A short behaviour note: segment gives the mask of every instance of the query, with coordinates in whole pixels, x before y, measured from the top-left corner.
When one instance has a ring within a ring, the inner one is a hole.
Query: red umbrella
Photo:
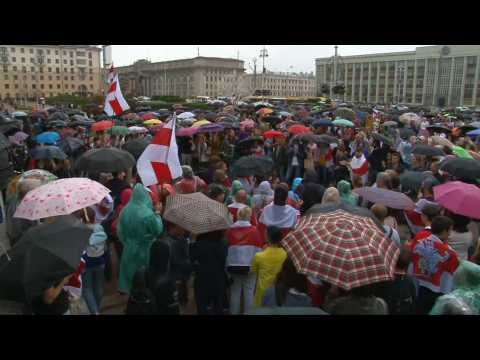
[[[298,124],[294,125],[289,128],[288,127],[288,132],[292,134],[296,134],[307,133],[311,131],[308,127],[307,127],[303,125]]]
[[[153,119],[155,119],[159,116],[156,116],[152,113],[149,113],[145,114],[141,116],[144,121],[150,120]]]
[[[92,125],[91,130],[95,132],[108,130],[114,126],[114,122],[110,120],[102,120],[104,121],[100,121]]]
[[[271,130],[270,130],[263,133],[263,137],[267,139],[272,139],[278,137],[283,137],[283,133],[279,131]]]

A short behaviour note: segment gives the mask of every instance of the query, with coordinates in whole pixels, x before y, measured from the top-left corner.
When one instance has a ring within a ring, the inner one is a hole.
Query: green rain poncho
[[[456,289],[450,293],[439,297],[429,315],[435,315],[444,314],[444,308],[450,305],[453,306],[456,304],[464,304],[468,309],[467,315],[468,314],[480,315],[480,266],[468,261],[462,261],[456,271],[455,271],[453,279]]]
[[[134,274],[141,266],[148,266],[149,262],[150,247],[157,237],[161,235],[163,231],[163,224],[161,218],[154,213],[152,200],[150,194],[143,185],[137,184],[134,189],[132,197],[127,206],[121,211],[117,233],[120,240],[123,245],[123,249],[120,267],[119,286],[119,290],[124,293],[129,294]]]
[[[358,204],[358,196],[352,193],[352,188],[350,183],[344,180],[342,180],[338,182],[337,187],[338,190],[342,201],[351,205],[357,206]]]
[[[232,183],[230,194],[226,199],[226,204],[227,206],[233,203],[235,198],[235,194],[240,190],[245,188],[244,187],[242,183],[238,180],[234,180]],[[250,196],[248,196],[248,201],[250,208],[252,205],[252,200]]]

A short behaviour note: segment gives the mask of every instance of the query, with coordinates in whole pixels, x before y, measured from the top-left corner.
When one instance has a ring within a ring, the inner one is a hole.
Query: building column
[[[352,72],[352,92],[351,101],[353,102],[355,99],[355,87],[354,89],[355,83],[355,76],[356,64],[352,64],[353,67]]]
[[[395,61],[394,70],[394,78],[393,95],[393,101],[397,103],[398,103],[397,93],[398,81],[398,61]]]
[[[370,101],[370,90],[372,86],[372,82],[370,78],[370,77],[372,74],[372,63],[368,63],[368,76],[367,93],[367,103],[371,102]]]
[[[415,59],[414,62],[414,74],[413,78],[412,95],[412,103],[416,104],[416,92],[417,74],[417,59]]]
[[[474,85],[472,97],[472,106],[475,106],[477,102],[476,103],[477,91],[477,86],[479,78],[480,57],[480,56],[477,56],[477,60],[475,72]]]
[[[385,72],[385,79],[384,96],[384,104],[387,104],[387,100],[388,86],[388,77],[389,63],[387,62],[385,62],[385,67],[386,65]]]
[[[345,91],[343,97],[345,102],[347,99],[347,94],[346,90],[347,86],[347,67],[345,64],[344,68],[345,72],[344,77],[344,87]]]
[[[426,100],[425,98],[426,96],[426,92],[427,74],[427,66],[428,62],[426,58],[424,61],[424,76],[423,80],[422,95],[422,105],[424,105]]]
[[[468,62],[467,63],[468,58],[466,55],[464,58],[463,70],[461,87],[460,98],[460,106],[463,106],[464,102],[464,93],[465,87],[466,77]]]
[[[451,104],[451,99],[454,75],[455,59],[453,56],[451,59],[450,77],[449,80],[449,85],[447,99],[447,106],[450,106]]]
[[[379,88],[380,70],[380,62],[377,62],[376,82],[375,97],[375,103],[378,103],[379,99]]]
[[[403,102],[407,102],[406,94],[407,90],[407,86],[408,70],[408,62],[406,59],[404,67],[404,71],[403,75],[404,79],[403,86],[402,95],[403,93],[402,98]]]
[[[360,63],[360,78],[359,95],[359,101],[362,102],[363,100],[363,72],[364,64],[362,63]]]
[[[440,63],[440,59],[436,59],[436,66],[434,79],[433,92],[432,104],[433,106],[437,106],[437,87],[440,79],[439,78]]]

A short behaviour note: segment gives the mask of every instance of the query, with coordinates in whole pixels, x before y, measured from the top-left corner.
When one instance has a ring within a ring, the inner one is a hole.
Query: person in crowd
[[[274,283],[279,272],[281,271],[283,264],[287,257],[285,250],[279,245],[283,237],[282,229],[276,226],[267,226],[267,240],[268,246],[262,251],[255,254],[252,264],[251,270],[256,276],[256,284],[254,306],[262,306],[265,292]]]
[[[258,221],[258,227],[263,241],[265,241],[267,237],[267,228],[270,226],[275,226],[281,228],[284,236],[296,226],[299,216],[299,211],[287,204],[288,192],[288,186],[282,182],[281,184],[277,185],[274,191],[274,197],[273,202],[265,207]]]
[[[354,288],[349,291],[346,291],[334,286],[332,286],[327,294],[323,308],[328,313],[332,315],[388,315],[388,306],[384,299],[375,296],[377,285],[375,284],[371,284]]]
[[[351,171],[351,179],[353,182],[353,176],[359,176],[362,180],[363,186],[366,186],[368,182],[369,163],[365,156],[364,152],[365,150],[361,147],[357,147],[355,151],[354,155],[350,163],[347,163]]]
[[[391,190],[392,187],[391,182],[390,176],[385,172],[379,172],[377,175],[375,183],[373,186],[376,187],[383,189]]]
[[[291,189],[288,194],[288,200],[290,204],[294,207],[298,209],[301,198],[299,194],[298,193],[299,188],[303,181],[303,179],[299,177],[293,180],[292,184]]]
[[[126,171],[121,171],[112,174],[113,178],[108,181],[105,186],[111,191],[111,196],[114,202],[114,207],[116,207],[120,204],[121,200],[120,195],[125,189],[130,188],[130,184],[126,180]]]
[[[35,315],[70,315],[70,304],[68,292],[65,290],[65,286],[70,282],[70,279],[73,275],[73,273],[66,276],[58,282],[53,284],[48,288],[42,292],[42,294],[34,298],[29,302],[27,303],[26,312]]]
[[[337,205],[341,203],[340,195],[339,191],[335,188],[331,187],[326,189],[322,199],[322,204],[337,204]]]
[[[288,256],[283,263],[282,269],[278,274],[275,283],[265,291],[262,306],[277,307],[309,307],[313,306],[312,301],[308,293],[308,284],[306,276],[297,271],[291,259]]]
[[[5,213],[6,213],[6,232],[10,242],[10,246],[14,246],[26,232],[28,230],[38,224],[38,222],[20,218],[14,217],[14,215],[18,206],[28,192],[42,185],[41,181],[38,179],[24,179],[17,184],[17,197],[12,199],[7,205]]]
[[[304,215],[303,214],[315,204],[320,204],[322,200],[325,189],[322,185],[318,183],[318,176],[316,172],[311,170],[307,170],[304,175],[304,176],[301,186],[300,184],[297,192],[301,199],[300,210],[300,214]]]
[[[453,290],[453,275],[459,264],[459,259],[457,254],[448,244],[448,240],[453,226],[453,222],[450,218],[443,216],[438,216],[433,219],[431,227],[432,235],[417,242],[412,249],[412,263],[409,267],[409,273],[413,275],[418,281],[419,287],[417,306],[416,310],[417,314],[428,314],[432,308],[437,298],[443,294],[447,294]]]
[[[414,235],[413,239],[408,242],[412,247],[419,241],[431,235],[431,223],[436,216],[440,215],[441,208],[436,204],[425,201],[419,201],[414,211],[405,211],[407,223],[412,231]]]
[[[178,182],[177,182],[175,186],[176,190],[179,194],[187,194],[197,192],[207,192],[207,185],[202,179],[195,175],[191,166],[185,165],[182,168],[182,179]]]
[[[303,145],[295,143],[288,151],[287,156],[288,154],[288,164],[286,178],[287,182],[291,182],[294,178],[301,177],[303,174],[304,164],[304,160],[306,157],[305,151]]]
[[[354,205],[352,206],[357,206],[359,202],[359,196],[352,192],[352,187],[350,183],[344,180],[343,180],[339,182],[338,181],[337,188],[339,192],[341,201],[347,204]]]
[[[226,198],[226,193],[223,187],[216,184],[210,184],[208,187],[207,193],[208,197],[223,204],[224,203]]]
[[[388,150],[386,147],[382,146],[378,140],[374,140],[373,145],[373,150],[368,158],[370,164],[369,173],[369,183],[373,183],[377,177],[377,174],[384,171],[385,169]]]
[[[119,287],[120,293],[129,294],[134,274],[141,266],[148,266],[151,245],[156,238],[162,234],[163,230],[163,225],[161,217],[155,213],[152,200],[149,193],[142,184],[137,184],[134,189],[132,197],[129,203],[121,212],[117,231],[119,239],[123,245],[122,256],[120,266]]]
[[[258,219],[258,217],[265,206],[269,205],[273,200],[273,196],[274,192],[269,181],[262,181],[258,188],[258,193],[253,196],[252,199],[253,206],[255,210],[255,215]]]
[[[453,229],[451,233],[450,237],[448,241],[449,246],[457,253],[460,260],[468,260],[469,253],[474,243],[474,236],[469,227],[470,223],[470,219],[464,216],[456,214],[450,213],[448,215],[453,221]]]
[[[253,306],[254,295],[256,279],[255,274],[250,271],[255,254],[261,251],[265,244],[260,240],[260,235],[256,227],[252,225],[250,221],[252,214],[252,210],[248,207],[243,207],[238,212],[238,219],[230,228],[227,232],[228,244],[228,253],[226,263],[227,269],[232,279],[230,291],[230,315],[236,315],[241,314],[241,297],[243,293],[244,312],[248,312]]]
[[[396,245],[401,249],[402,245],[400,237],[396,229],[386,224],[385,223],[385,219],[386,219],[388,215],[388,211],[387,207],[382,204],[374,204],[371,208],[371,210],[381,224],[387,237],[394,241]]]
[[[224,297],[227,285],[226,262],[228,251],[228,245],[224,235],[224,231],[215,231],[198,235],[192,245],[190,250],[190,254],[194,275],[194,289],[198,315],[219,315],[223,314]]]

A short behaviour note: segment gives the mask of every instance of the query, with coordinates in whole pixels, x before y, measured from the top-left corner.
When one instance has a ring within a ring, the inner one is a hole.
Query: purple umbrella
[[[205,125],[198,128],[198,133],[214,133],[223,131],[225,129],[224,126],[223,126],[219,124],[208,124],[210,125]]]
[[[199,132],[199,128],[195,128],[191,127],[189,128],[182,128],[176,132],[176,136],[181,137],[185,137],[192,136],[198,133]]]
[[[24,141],[29,137],[29,135],[25,133],[20,131],[21,132],[16,132],[13,136],[9,136],[8,138],[11,144],[21,146]]]
[[[394,191],[381,188],[373,187],[365,187],[353,190],[364,199],[370,202],[376,203],[380,203],[390,208],[395,209],[411,209],[415,208],[415,203],[406,195],[402,193]]]

